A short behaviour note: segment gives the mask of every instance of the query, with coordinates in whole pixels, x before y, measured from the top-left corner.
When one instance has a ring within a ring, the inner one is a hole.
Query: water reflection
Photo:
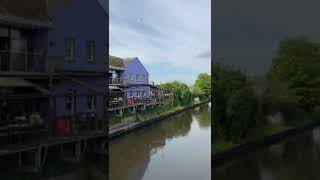
[[[316,180],[320,179],[320,173],[319,169],[320,161],[320,127],[313,130],[293,137],[283,142],[270,147],[270,148],[246,155],[217,169],[214,169],[213,173],[216,180],[230,180],[242,178],[248,180],[302,180],[300,179]]]
[[[159,163],[164,163],[171,159],[173,164],[179,162],[181,163],[183,154],[188,152],[193,149],[190,145],[192,146],[195,140],[208,144],[208,157],[210,157],[210,129],[206,130],[208,139],[197,139],[205,137],[200,132],[199,128],[195,129],[196,121],[200,122],[198,117],[203,118],[202,122],[205,122],[208,118],[204,117],[204,115],[199,115],[206,113],[208,117],[208,105],[200,108],[198,112],[191,110],[155,124],[137,131],[115,141],[110,143],[109,166],[109,179],[116,180],[125,180],[158,179],[156,178],[167,179],[160,175],[156,175],[159,168],[166,168],[164,167],[158,167]],[[176,173],[182,173],[174,167],[171,167]],[[211,125],[208,123],[204,123],[207,127]],[[175,179],[173,174],[171,174],[171,179]],[[208,169],[210,169],[210,164],[208,164]],[[212,173],[207,172],[207,176]],[[184,148],[186,148],[186,152],[184,152]]]
[[[196,118],[199,124],[199,127],[202,128],[211,128],[211,103],[208,104],[203,106],[197,107],[194,111],[194,115]]]

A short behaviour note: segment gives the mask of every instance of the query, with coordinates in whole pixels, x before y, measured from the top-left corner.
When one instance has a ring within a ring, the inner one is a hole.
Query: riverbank
[[[270,130],[267,132],[261,132],[261,136],[257,137],[252,140],[245,142],[241,144],[236,144],[225,142],[218,142],[217,144],[218,148],[213,148],[215,150],[212,157],[214,164],[214,169],[241,156],[245,154],[250,153],[256,151],[261,148],[267,147],[271,145],[279,142],[287,138],[298,134],[314,128],[315,127],[320,125],[320,121],[314,121],[307,124],[296,127],[281,127],[277,129]],[[270,134],[262,136],[265,133]],[[213,146],[217,145],[214,142]]]
[[[160,120],[176,115],[189,109],[191,109],[210,102],[209,99],[208,101],[198,102],[192,104],[184,107],[174,108],[174,111],[170,111],[165,113],[166,114],[154,115],[150,116],[146,117],[147,116],[143,117],[139,116],[139,121],[130,122],[126,123],[120,123],[109,128],[109,139],[111,140],[120,136],[128,133],[132,131],[146,126],[154,123]]]

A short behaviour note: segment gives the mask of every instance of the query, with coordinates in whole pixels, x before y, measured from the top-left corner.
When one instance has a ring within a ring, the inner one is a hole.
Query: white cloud
[[[197,55],[202,54],[211,50],[211,0],[134,0],[110,0],[109,4],[110,8],[110,54],[122,57],[138,56],[145,65],[167,64],[171,67],[185,69],[187,74],[191,70],[194,74],[211,71],[211,58],[197,58]],[[182,77],[180,72],[180,75],[172,75],[172,77]],[[191,78],[188,83],[195,79]],[[168,78],[163,80],[165,81],[172,78]]]

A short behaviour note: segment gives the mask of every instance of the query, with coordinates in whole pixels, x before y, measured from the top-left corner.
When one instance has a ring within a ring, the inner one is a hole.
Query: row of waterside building
[[[112,115],[116,115],[120,116],[127,112],[135,112],[148,109],[146,108],[153,108],[161,104],[161,100],[163,99],[163,92],[159,88],[159,87],[149,80],[149,74],[146,68],[141,62],[138,57],[128,58],[122,58],[109,55],[109,69],[108,73],[109,85],[109,103],[108,110]]]
[[[149,80],[149,73],[138,58],[121,58],[113,56],[108,56],[108,9],[106,0],[0,0],[0,156],[16,153],[21,163],[22,153],[26,151],[36,152],[34,156],[37,168],[42,164],[41,159],[46,159],[44,155],[50,146],[59,146],[61,150],[66,145],[70,146],[74,154],[78,155],[90,148],[106,153],[108,134],[108,116],[115,115],[120,116],[127,112],[135,112],[155,107],[162,104],[163,94],[159,87]]]
[[[38,149],[59,144],[76,142],[77,153],[86,148],[89,139],[107,139],[108,126],[107,117],[106,71],[108,67],[106,62],[108,51],[108,17],[106,0],[0,0],[0,155],[28,150],[32,147]]]

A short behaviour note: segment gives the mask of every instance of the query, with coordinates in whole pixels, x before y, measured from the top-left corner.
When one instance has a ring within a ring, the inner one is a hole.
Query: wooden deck
[[[28,151],[36,149],[40,147],[48,147],[69,143],[71,143],[84,140],[86,140],[84,141],[96,139],[103,138],[107,139],[108,135],[108,133],[104,131],[100,130],[102,131],[98,131],[84,132],[78,135],[67,137],[58,137],[50,139],[40,139],[33,141],[21,143],[11,144],[12,145],[2,146],[0,149],[0,156],[2,156],[21,152]]]

